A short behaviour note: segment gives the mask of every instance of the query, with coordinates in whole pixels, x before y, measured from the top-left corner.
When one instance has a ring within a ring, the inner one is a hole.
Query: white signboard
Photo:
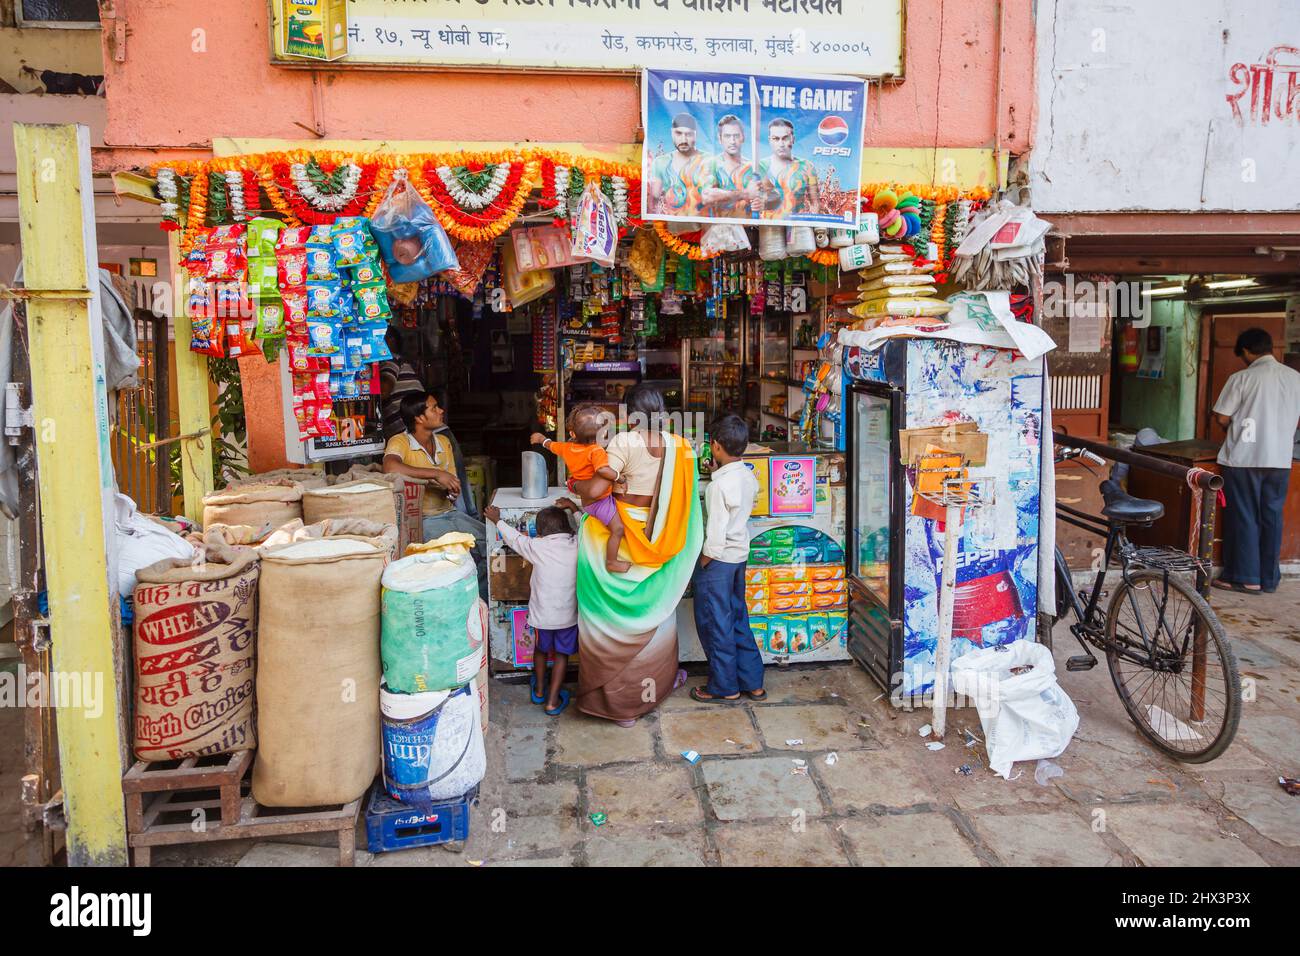
[[[832,73],[874,77],[902,76],[903,0],[429,0],[419,4],[404,0],[352,0],[346,4],[348,54],[332,64],[521,67],[556,69],[633,71],[642,68]],[[277,62],[305,62],[285,55],[281,3],[272,3],[274,58]]]

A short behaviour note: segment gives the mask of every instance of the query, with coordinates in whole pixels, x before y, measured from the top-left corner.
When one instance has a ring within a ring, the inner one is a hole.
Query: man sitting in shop
[[[421,391],[407,394],[400,399],[399,411],[404,430],[390,438],[384,448],[383,471],[428,480],[422,502],[424,540],[429,541],[449,532],[464,532],[474,536],[474,557],[478,573],[480,594],[486,601],[486,536],[484,523],[473,514],[453,439],[445,427],[445,413],[433,394]]]
[[[1272,354],[1273,343],[1268,331],[1252,327],[1239,335],[1234,352],[1248,366],[1228,378],[1212,412],[1228,434],[1217,456],[1224,480],[1225,508],[1223,570],[1214,587],[1246,593],[1272,593],[1279,584],[1283,516],[1294,450],[1294,437],[1300,417],[1300,373],[1278,362]]]

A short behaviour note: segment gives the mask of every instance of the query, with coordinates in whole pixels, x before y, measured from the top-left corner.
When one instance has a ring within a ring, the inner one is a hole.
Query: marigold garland
[[[182,256],[188,256],[199,232],[205,225],[207,206],[207,198],[206,193],[209,176],[205,173],[200,173],[195,175],[191,183],[189,193],[189,201],[185,217],[185,228],[181,245]]]
[[[805,256],[813,263],[825,267],[839,264],[839,255],[837,250],[825,249],[817,249]]]
[[[720,255],[721,251],[711,254],[705,253],[699,245],[674,234],[669,231],[666,223],[656,220],[653,224],[653,228],[667,249],[679,255],[684,256],[693,261],[707,261]]]

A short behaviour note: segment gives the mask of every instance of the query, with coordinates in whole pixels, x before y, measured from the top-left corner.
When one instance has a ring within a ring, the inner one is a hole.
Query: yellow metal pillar
[[[14,124],[18,191],[39,484],[41,525],[52,644],[53,703],[56,707],[69,862],[74,865],[123,865],[127,862],[117,690],[113,646],[116,618],[116,585],[109,582],[108,549],[112,541],[112,477],[90,165],[89,131],[86,126]]]
[[[192,335],[191,322],[186,309],[188,274],[179,264],[180,256],[179,232],[168,232],[173,285],[174,346],[176,359],[179,426],[179,435],[188,436],[181,441],[181,469],[185,516],[196,522],[202,522],[202,498],[213,490],[213,437],[210,433],[211,407],[207,356],[192,352],[189,347]]]

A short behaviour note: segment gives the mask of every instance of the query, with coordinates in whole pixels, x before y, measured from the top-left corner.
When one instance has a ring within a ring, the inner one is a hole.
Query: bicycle
[[[1221,622],[1187,577],[1211,574],[1210,563],[1173,548],[1136,546],[1127,539],[1127,526],[1149,526],[1165,512],[1161,502],[1128,496],[1113,477],[1102,481],[1104,529],[1099,518],[1059,505],[1066,522],[1104,537],[1106,542],[1091,590],[1076,591],[1060,547],[1055,550],[1056,606],[1054,624],[1073,612],[1075,619],[1068,627],[1085,652],[1067,660],[1067,671],[1088,671],[1099,662],[1089,647],[1104,653],[1119,698],[1139,731],[1159,750],[1181,761],[1198,764],[1216,759],[1230,746],[1240,722],[1242,698],[1238,666]],[[1104,612],[1100,609],[1106,575],[1113,562],[1118,564],[1122,576]],[[1104,466],[1103,458],[1080,448],[1057,448],[1057,462],[1081,457]]]

